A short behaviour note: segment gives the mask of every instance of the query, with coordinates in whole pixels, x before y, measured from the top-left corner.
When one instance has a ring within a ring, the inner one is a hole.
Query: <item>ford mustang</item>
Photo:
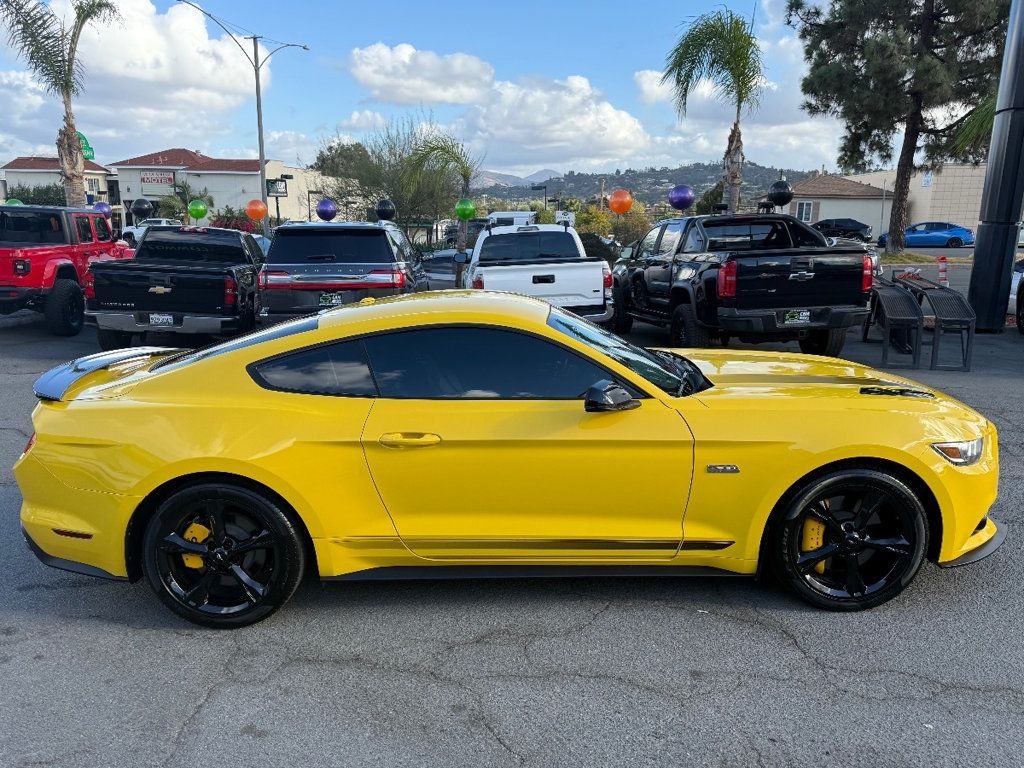
[[[14,468],[23,497],[21,520],[27,544],[45,564],[122,581],[145,578],[166,606],[196,624],[233,628],[263,619],[288,600],[307,571],[334,580],[590,574],[772,573],[805,600],[824,609],[863,610],[890,600],[908,585],[926,558],[948,567],[977,561],[997,548],[1004,532],[987,514],[997,495],[997,440],[994,426],[971,409],[927,387],[847,361],[773,352],[644,349],[541,301],[503,293],[449,291],[350,304],[197,351],[139,347],[92,355],[53,369],[35,383],[34,435]]]

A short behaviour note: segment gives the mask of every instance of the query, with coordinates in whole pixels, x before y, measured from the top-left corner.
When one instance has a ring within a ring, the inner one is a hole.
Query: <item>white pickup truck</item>
[[[562,225],[490,226],[480,233],[464,273],[462,285],[472,288],[514,292],[541,299],[595,322],[604,322],[612,318],[612,274],[608,264],[601,259],[587,257],[579,237],[573,228]]]
[[[120,237],[134,247],[141,241],[142,237],[149,226],[180,226],[182,222],[176,219],[160,218],[148,218],[133,226],[128,226],[123,229]]]

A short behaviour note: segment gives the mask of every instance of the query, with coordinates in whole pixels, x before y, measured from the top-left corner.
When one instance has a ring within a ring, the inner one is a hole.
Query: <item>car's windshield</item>
[[[543,259],[556,259],[577,258],[581,256],[573,236],[565,231],[522,231],[520,232],[493,235],[486,238],[481,245],[479,260],[480,264],[492,264],[504,262],[527,261]]]
[[[670,356],[659,356],[630,343],[608,331],[579,317],[554,307],[549,314],[548,325],[569,336],[581,341],[631,370],[661,389],[673,395],[686,391],[684,378],[685,374]],[[684,362],[686,358],[676,358]]]
[[[333,263],[340,264],[391,264],[395,259],[395,255],[388,243],[385,230],[381,228],[286,228],[282,227],[275,232],[267,259],[269,264]]]

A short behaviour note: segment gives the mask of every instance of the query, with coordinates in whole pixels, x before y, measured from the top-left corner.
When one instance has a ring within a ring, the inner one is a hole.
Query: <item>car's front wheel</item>
[[[179,491],[162,503],[147,525],[143,547],[144,572],[151,587],[171,610],[193,623],[216,628],[233,628],[252,624],[272,614],[292,596],[303,575],[305,554],[296,526],[275,501],[251,490],[227,484],[212,483],[198,485]]]
[[[770,535],[770,555],[776,572],[785,583],[806,601],[818,607],[840,611],[860,610],[875,607],[895,597],[912,581],[924,560],[928,539],[928,519],[921,502],[904,481],[886,473],[866,468],[837,471],[810,481],[794,493]]]

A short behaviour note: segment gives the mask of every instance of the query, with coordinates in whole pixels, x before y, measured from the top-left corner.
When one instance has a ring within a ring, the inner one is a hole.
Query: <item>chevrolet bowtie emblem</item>
[[[164,286],[153,286],[148,289],[149,294],[150,293],[163,295],[171,292],[173,288]]]

